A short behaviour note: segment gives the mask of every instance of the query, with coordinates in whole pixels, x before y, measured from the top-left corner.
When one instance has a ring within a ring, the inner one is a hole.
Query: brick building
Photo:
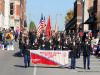
[[[79,28],[82,23],[82,7],[81,0],[76,0],[74,4],[74,16],[65,26],[67,33],[70,29],[71,31],[74,30],[76,32],[78,32]]]
[[[97,14],[100,18],[100,0],[94,0],[93,9],[93,15]],[[98,31],[100,31],[100,24],[97,23],[97,21],[93,23],[95,24],[92,26],[92,31],[93,29],[94,28],[95,28],[95,32]],[[96,17],[95,16],[95,18],[96,18]]]
[[[5,0],[0,0],[0,27],[1,29],[4,25],[4,21],[5,13],[4,15],[5,11],[4,9],[5,7]]]
[[[100,14],[98,13],[100,10],[100,0],[76,0],[74,4],[74,17],[67,23],[65,27],[67,31],[70,30],[76,30],[76,32],[81,31],[79,30],[86,31],[92,30],[93,34],[93,35],[97,32],[95,31],[99,29],[99,25],[95,22],[96,18],[95,20],[95,14]]]
[[[10,26],[12,29],[13,27],[15,31],[17,28],[23,29],[24,27],[24,22],[26,19],[26,0],[10,0]]]
[[[100,15],[100,0],[87,0],[88,2],[87,15],[85,16],[89,16],[84,20],[85,25],[84,23],[84,27],[86,24],[88,27],[87,26],[88,30],[92,30],[93,36],[95,36],[95,35],[98,31],[99,29],[100,31],[100,27],[98,23],[97,25],[97,19],[96,14],[99,15]],[[86,11],[85,10],[85,12],[86,12]]]
[[[5,17],[4,24],[4,28],[7,29],[10,27],[10,21],[9,23],[10,19],[10,0],[5,0],[5,9],[4,7],[5,11]]]

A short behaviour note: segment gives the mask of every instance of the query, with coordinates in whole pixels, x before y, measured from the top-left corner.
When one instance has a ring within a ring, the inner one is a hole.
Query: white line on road
[[[36,75],[36,65],[35,63],[34,68],[33,75]]]

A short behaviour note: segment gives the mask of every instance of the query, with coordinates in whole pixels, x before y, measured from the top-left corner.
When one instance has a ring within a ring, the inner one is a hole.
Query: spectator
[[[18,35],[18,31],[16,29],[15,36],[15,40],[17,43]]]
[[[6,50],[10,50],[10,45],[12,40],[12,36],[10,32],[8,30],[5,36],[5,40],[7,44],[6,48],[8,49]]]

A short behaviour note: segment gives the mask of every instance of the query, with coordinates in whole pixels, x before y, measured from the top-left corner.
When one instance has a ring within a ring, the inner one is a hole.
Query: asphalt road
[[[58,66],[55,67],[38,64],[39,65],[30,64],[32,65],[28,68],[24,68],[24,58],[22,57],[23,58],[18,57],[19,52],[18,45],[18,41],[16,44],[14,41],[14,45],[15,49],[14,51],[10,51],[4,50],[5,51],[0,51],[0,75],[86,75],[84,74],[93,75],[99,75],[100,73],[100,59],[98,59],[94,56],[91,56],[91,63],[90,68],[92,69],[88,70],[84,70],[83,67],[83,59],[81,55],[81,58],[76,60],[76,68],[75,70],[71,70],[69,67],[63,68],[62,68]],[[69,60],[69,66],[70,64],[70,58]]]

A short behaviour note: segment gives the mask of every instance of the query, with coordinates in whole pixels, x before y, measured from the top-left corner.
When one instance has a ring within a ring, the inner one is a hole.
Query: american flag
[[[37,34],[39,37],[42,29],[41,23],[39,23],[39,26],[37,32]]]
[[[42,13],[39,25],[37,32],[37,34],[39,37],[42,30],[43,30],[44,22],[43,18],[43,14]]]
[[[44,19],[43,30],[46,26],[46,24],[45,17],[44,15]]]

